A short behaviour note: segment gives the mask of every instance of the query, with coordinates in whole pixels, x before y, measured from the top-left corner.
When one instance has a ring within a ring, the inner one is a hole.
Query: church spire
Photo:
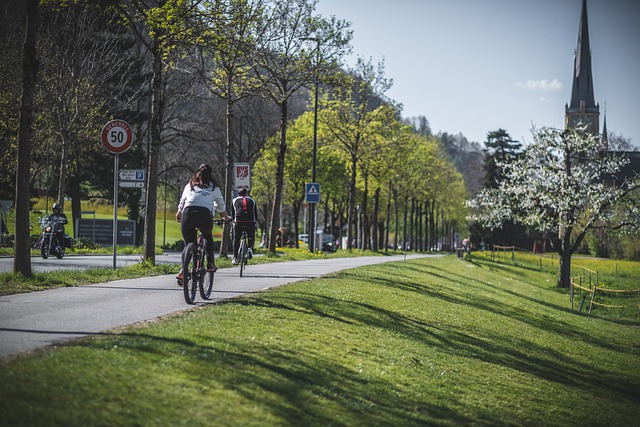
[[[606,120],[606,104],[605,102],[605,107],[603,123],[603,129],[601,137],[601,144],[605,152],[609,150],[608,143],[608,136]]]
[[[565,107],[565,128],[575,128],[579,122],[587,124],[590,132],[594,134],[599,134],[599,105],[595,103],[591,63],[591,52],[589,39],[587,5],[586,0],[582,1],[582,9],[579,28],[577,49],[575,53],[574,64],[571,100],[570,104]]]

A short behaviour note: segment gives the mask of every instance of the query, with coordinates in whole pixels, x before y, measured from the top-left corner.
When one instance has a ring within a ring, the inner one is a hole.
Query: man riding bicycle
[[[199,229],[203,236],[208,262],[207,271],[212,272],[216,270],[213,254],[213,238],[212,234],[213,224],[213,216],[217,210],[225,220],[230,221],[231,217],[226,212],[226,206],[220,190],[212,177],[212,170],[210,166],[203,163],[184,188],[178,207],[176,215],[176,220],[181,223],[181,232],[186,246],[191,242],[195,244],[197,235],[196,229]],[[179,283],[182,287],[183,274],[182,268],[177,277]]]
[[[232,264],[235,265],[239,264],[238,254],[242,232],[246,230],[248,241],[248,248],[247,259],[251,259],[254,245],[257,217],[257,209],[255,201],[248,194],[248,190],[244,188],[239,190],[238,197],[234,198],[231,208],[231,215],[234,220],[233,230],[234,238],[234,242],[233,246],[234,254]]]

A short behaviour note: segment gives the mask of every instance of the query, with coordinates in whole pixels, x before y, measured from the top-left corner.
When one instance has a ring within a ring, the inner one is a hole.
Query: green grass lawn
[[[182,239],[180,228],[180,224],[175,220],[175,206],[167,206],[166,223],[165,222],[164,209],[159,208],[165,204],[160,204],[156,219],[156,241],[157,245],[170,244]],[[30,222],[32,226],[32,234],[37,234],[41,232],[38,218],[43,216],[47,213],[51,213],[53,202],[50,198],[48,206],[45,203],[44,198],[34,200],[33,210],[29,212]],[[94,211],[96,219],[109,219],[113,220],[113,205],[101,203],[94,203],[84,200],[80,203],[82,211]],[[8,213],[8,221],[7,226],[9,234],[13,234],[15,212],[13,210]],[[123,220],[127,219],[127,211],[125,207],[118,208],[118,219]],[[74,233],[74,228],[69,224],[65,228],[66,233],[75,238]],[[70,222],[72,219],[70,213],[70,207],[67,203],[66,213]],[[83,218],[93,218],[93,215],[84,214]]]
[[[469,262],[452,257],[424,259],[359,268],[250,295],[94,337],[0,361],[0,425],[79,425],[358,426],[489,425],[636,425],[640,415],[640,319],[610,320],[595,313],[590,316],[570,311],[567,295],[555,287],[555,276],[529,268],[476,260]]]

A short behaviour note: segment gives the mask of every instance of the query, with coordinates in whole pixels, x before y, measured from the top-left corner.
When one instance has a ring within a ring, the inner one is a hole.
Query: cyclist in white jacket
[[[203,235],[208,262],[207,270],[212,272],[216,270],[213,254],[213,238],[212,234],[213,220],[216,211],[220,212],[223,218],[228,221],[232,218],[227,214],[224,199],[221,192],[212,177],[212,170],[210,166],[203,163],[184,188],[178,207],[176,215],[176,220],[181,223],[181,232],[186,246],[190,243],[196,243],[197,228]],[[183,272],[181,270],[177,278],[180,285],[182,285]]]

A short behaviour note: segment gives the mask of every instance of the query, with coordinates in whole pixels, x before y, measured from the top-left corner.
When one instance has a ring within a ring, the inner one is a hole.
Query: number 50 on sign
[[[102,143],[108,151],[114,154],[119,154],[124,152],[131,146],[133,139],[132,129],[128,123],[122,120],[112,120],[103,127],[101,134]]]

